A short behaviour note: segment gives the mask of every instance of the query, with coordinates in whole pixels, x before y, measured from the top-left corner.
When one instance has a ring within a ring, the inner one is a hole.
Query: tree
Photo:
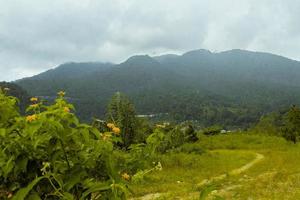
[[[299,140],[300,134],[300,110],[298,106],[293,105],[288,112],[286,116],[284,129],[283,130],[283,135],[286,139],[294,142],[295,143]]]
[[[127,149],[134,142],[135,136],[135,130],[137,122],[135,109],[133,104],[130,101],[127,96],[124,95],[119,92],[115,93],[117,94],[114,94],[108,106],[107,118],[108,122],[111,122],[117,125],[121,130],[121,135],[123,143],[122,142],[121,146]]]

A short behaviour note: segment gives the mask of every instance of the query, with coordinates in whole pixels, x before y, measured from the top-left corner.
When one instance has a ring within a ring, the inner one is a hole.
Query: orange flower
[[[65,96],[65,92],[63,91],[59,91],[61,92],[56,93],[61,97]]]
[[[107,127],[111,129],[112,129],[116,126],[112,123],[107,123]]]
[[[116,127],[113,127],[112,131],[117,135],[119,135],[121,131],[120,128]]]
[[[130,175],[129,174],[125,172],[125,173],[122,174],[122,178],[127,181],[130,180]]]
[[[26,121],[29,122],[31,122],[37,120],[37,115],[33,114],[34,115],[30,115],[26,117]]]
[[[64,107],[64,112],[70,112],[70,109],[68,107]]]
[[[38,98],[34,97],[33,97],[29,100],[32,102],[34,102],[38,101]]]

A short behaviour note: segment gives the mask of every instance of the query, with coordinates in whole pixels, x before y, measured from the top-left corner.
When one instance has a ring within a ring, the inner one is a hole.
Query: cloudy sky
[[[181,53],[189,50],[203,48],[216,52],[235,48],[276,53],[293,59],[300,60],[300,0],[294,0],[104,0],[0,0],[0,80],[14,80],[26,76],[30,76],[69,61],[101,61],[120,62],[134,54],[140,54],[159,55],[165,53]]]

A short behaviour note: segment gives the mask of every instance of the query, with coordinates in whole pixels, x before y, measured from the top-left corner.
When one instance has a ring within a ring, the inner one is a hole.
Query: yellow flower
[[[122,174],[122,178],[127,181],[130,180],[130,175],[129,174],[125,172],[125,173]]]
[[[64,112],[70,112],[70,109],[68,107],[64,107]]]
[[[107,133],[103,134],[102,135],[102,139],[105,141],[109,140],[111,138],[111,134]]]
[[[34,104],[30,105],[30,107],[34,108],[38,107],[38,104]]]
[[[32,102],[34,102],[38,101],[38,98],[34,97],[33,97],[29,100]]]
[[[112,130],[115,134],[119,135],[121,131],[120,132],[120,128],[117,127],[113,127]]]
[[[61,92],[56,93],[61,97],[65,96],[65,92],[63,91],[59,91]]]
[[[29,122],[31,122],[37,120],[37,115],[33,114],[34,115],[30,115],[26,117],[26,121]]]
[[[112,123],[107,123],[107,127],[111,129],[112,129],[116,126]]]

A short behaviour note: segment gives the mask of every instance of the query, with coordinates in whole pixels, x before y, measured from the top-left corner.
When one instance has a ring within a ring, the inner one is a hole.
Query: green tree
[[[113,123],[117,125],[121,130],[121,133],[122,141],[121,147],[128,149],[129,146],[134,143],[135,137],[136,124],[137,124],[136,114],[134,106],[130,101],[127,96],[124,95],[119,92],[115,93],[117,94],[114,94],[108,106],[107,118],[108,121]]]
[[[300,134],[300,110],[298,106],[293,105],[290,109],[286,116],[285,122],[285,126],[283,131],[283,135],[286,139],[294,142],[295,143],[299,140]]]

